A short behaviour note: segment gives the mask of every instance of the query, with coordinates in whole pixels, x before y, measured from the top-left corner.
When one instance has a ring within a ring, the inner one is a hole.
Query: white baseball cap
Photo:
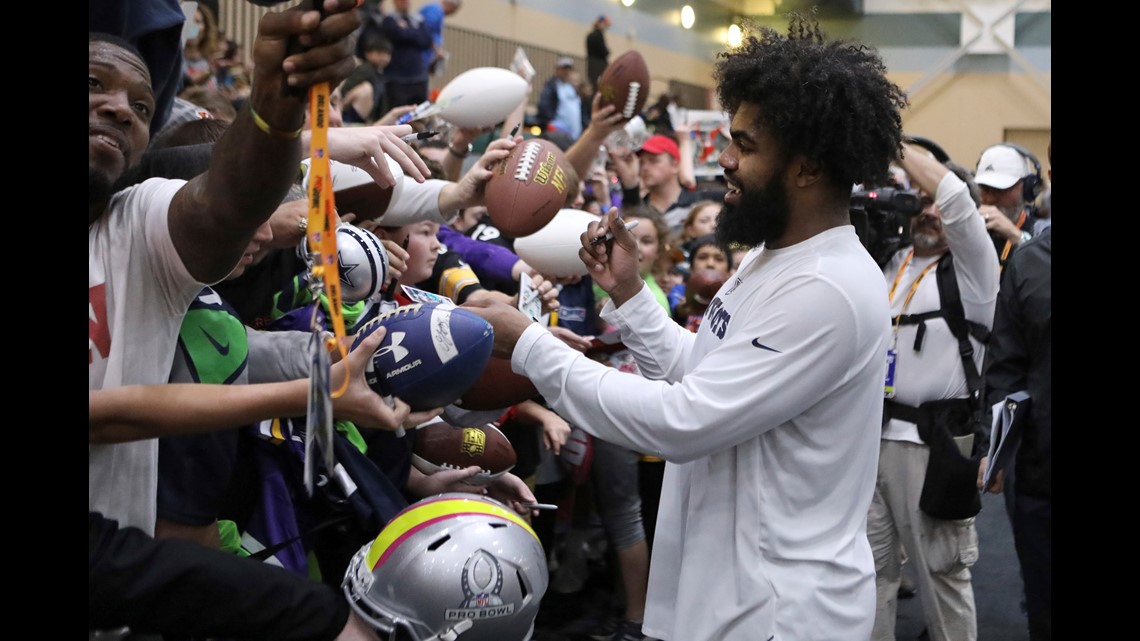
[[[975,178],[977,184],[1003,190],[1011,187],[1020,180],[1031,173],[1026,160],[1018,151],[1011,147],[1004,145],[995,145],[985,150],[981,156],[978,163]]]

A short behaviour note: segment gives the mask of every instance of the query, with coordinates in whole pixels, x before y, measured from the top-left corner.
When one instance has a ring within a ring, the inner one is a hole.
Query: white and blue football
[[[394,396],[406,402],[414,412],[450,405],[462,396],[481,376],[491,355],[494,340],[493,327],[485,320],[473,312],[459,308],[451,303],[418,303],[399,307],[368,322],[357,331],[354,346],[380,326],[386,327],[387,333],[365,369],[366,380],[371,388],[382,396]]]

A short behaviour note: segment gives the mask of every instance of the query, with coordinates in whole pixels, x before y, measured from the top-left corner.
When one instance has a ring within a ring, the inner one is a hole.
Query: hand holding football
[[[455,427],[439,418],[415,429],[412,462],[418,470],[429,475],[445,469],[461,469],[474,465],[480,466],[481,471],[467,481],[474,484],[485,485],[504,474],[514,467],[517,459],[513,446],[502,431],[492,424],[487,424],[480,427]]]
[[[571,180],[576,176],[561,150],[549,140],[535,138],[521,142],[512,149],[507,157],[496,165],[485,187],[485,206],[490,217],[503,234],[515,238],[527,236],[544,227],[565,204]]]
[[[394,396],[406,402],[413,411],[423,411],[451,404],[463,394],[481,375],[491,354],[494,341],[493,328],[487,321],[469,310],[461,309],[450,303],[422,303],[403,306],[379,316],[357,330],[354,346],[381,325],[387,328],[385,337],[365,369],[365,378],[371,388],[382,396]]]
[[[639,114],[644,110],[650,87],[649,71],[644,57],[638,51],[630,50],[619,56],[607,66],[598,80],[598,90],[601,95],[601,102],[603,106],[612,104],[617,106],[623,118],[627,120]]]

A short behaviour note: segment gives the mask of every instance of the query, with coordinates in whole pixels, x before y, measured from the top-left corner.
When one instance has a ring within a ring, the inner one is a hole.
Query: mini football
[[[388,255],[378,238],[371,231],[343,222],[336,228],[337,256],[337,268],[343,302],[349,304],[368,299],[375,295],[387,281],[389,265]]]
[[[603,106],[612,104],[617,106],[624,119],[629,119],[641,113],[644,109],[650,87],[650,79],[648,67],[643,56],[637,50],[631,50],[622,54],[609,63],[598,80],[598,88]]]
[[[412,464],[423,473],[430,475],[445,469],[461,469],[474,465],[479,466],[482,470],[467,482],[484,486],[513,468],[517,459],[515,451],[508,438],[494,424],[486,424],[480,427],[456,427],[438,418],[417,428],[414,433]]]
[[[586,231],[590,222],[600,221],[602,217],[581,210],[565,208],[558,211],[548,224],[533,234],[517,239],[514,244],[514,251],[518,256],[544,276],[557,277],[583,276],[588,274],[588,269],[579,256],[579,251],[582,247],[581,234]]]
[[[382,325],[388,332],[365,368],[366,381],[372,389],[382,396],[394,396],[406,402],[414,412],[450,405],[468,390],[482,373],[491,354],[494,338],[492,326],[478,315],[449,303],[421,303],[399,307],[368,322],[357,331],[354,346]]]
[[[686,292],[692,291],[692,299],[698,306],[707,307],[727,279],[726,274],[714,269],[700,269],[691,273],[686,283]]]
[[[502,233],[513,238],[520,238],[531,234],[546,226],[564,205],[573,173],[561,150],[553,143],[545,139],[533,138],[520,143],[513,148],[508,156],[495,167],[485,187],[485,204],[489,216]]]
[[[488,361],[482,373],[454,405],[467,410],[478,411],[506,409],[514,405],[533,398],[539,393],[529,378],[513,373],[509,359],[492,356]]]
[[[527,92],[528,84],[521,76],[509,70],[496,67],[478,67],[462,72],[444,86],[434,101],[440,118],[460,127],[470,128],[489,127],[501,122],[521,103]]]

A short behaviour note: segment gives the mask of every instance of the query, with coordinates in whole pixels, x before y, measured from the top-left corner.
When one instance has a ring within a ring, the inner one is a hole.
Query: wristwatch
[[[470,142],[466,146],[465,151],[461,152],[457,151],[449,144],[447,148],[449,153],[457,158],[464,159],[468,157],[472,151],[473,146]]]

